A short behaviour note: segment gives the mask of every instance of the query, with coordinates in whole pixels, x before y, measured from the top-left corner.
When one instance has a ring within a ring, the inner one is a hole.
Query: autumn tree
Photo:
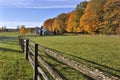
[[[30,28],[29,31],[31,33],[35,32],[34,31],[34,28]]]
[[[96,33],[99,29],[100,28],[99,24],[103,21],[103,6],[105,2],[105,0],[91,0],[88,4],[85,10],[83,15],[80,20],[80,25],[81,23],[80,27],[81,31],[92,34]]]
[[[73,10],[70,14],[70,16],[68,20],[68,23],[66,28],[67,32],[73,32],[73,29],[75,25],[75,18],[76,16],[74,11]]]
[[[21,35],[25,35],[26,33],[25,25],[21,25],[20,29],[20,33]]]
[[[65,30],[65,25],[66,15],[67,14],[63,13],[59,15],[54,19],[52,26],[52,30],[53,30],[55,34],[63,33]]]
[[[79,4],[77,6],[75,10],[71,12],[70,16],[68,20],[67,31],[70,32],[80,32],[79,28],[80,22],[79,24],[80,20],[81,16],[82,16],[87,4],[87,2],[85,1],[83,2],[82,2]]]
[[[77,7],[71,12],[64,14],[66,13],[63,13],[52,19],[49,19],[44,22],[44,27],[55,33],[69,32],[78,32],[92,34],[100,33],[105,34],[120,34],[120,10],[119,12],[120,8],[120,0],[91,0],[88,2],[84,1],[77,5]]]
[[[49,19],[47,19],[44,23],[43,27],[51,31],[52,33],[53,31],[52,30],[52,26],[54,19],[53,17],[53,19],[51,18]]]
[[[75,21],[75,25],[73,31],[74,32],[80,32],[80,26],[79,28],[80,24],[80,22],[79,24],[82,14],[83,16],[83,13],[86,8],[88,2],[86,1],[84,1],[79,4],[77,6],[75,10],[75,14],[76,16],[74,20]]]
[[[55,18],[52,25],[52,32],[55,34],[59,33],[59,29],[60,30],[57,23],[58,23],[57,18]]]
[[[119,33],[120,27],[120,0],[106,0],[106,4],[104,6],[104,10],[103,8],[104,13],[103,17],[104,15],[104,23],[103,21],[102,26],[104,26],[103,33],[106,34],[115,34]]]
[[[68,22],[71,12],[67,12],[69,13],[66,13],[66,17],[65,24],[65,28],[64,32],[67,32],[67,26],[69,23]]]

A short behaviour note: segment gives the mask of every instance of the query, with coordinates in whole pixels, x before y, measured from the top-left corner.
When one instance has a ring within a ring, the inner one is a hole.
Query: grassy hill
[[[28,80],[32,79],[32,75],[33,75],[31,66],[30,65],[25,59],[25,57],[23,53],[22,53],[20,48],[18,44],[18,39],[17,37],[18,33],[16,32],[0,32],[0,80]]]

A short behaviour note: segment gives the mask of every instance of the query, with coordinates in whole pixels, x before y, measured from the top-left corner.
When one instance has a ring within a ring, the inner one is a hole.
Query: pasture
[[[32,69],[30,65],[25,59],[25,57],[20,48],[18,44],[18,39],[17,37],[18,33],[16,32],[0,32],[0,80],[31,80],[32,78]]]
[[[61,53],[63,55],[68,57],[72,59],[80,62],[86,65],[91,66],[97,68],[102,71],[113,75],[119,77],[120,77],[120,45],[120,37],[118,36],[99,36],[81,35],[78,35],[74,36],[54,36],[36,37],[28,37],[32,40],[40,44],[56,51]],[[54,61],[52,61],[50,62],[50,59],[47,58],[46,60],[47,60],[52,64],[53,63],[58,71],[60,70],[62,74],[66,75],[74,75],[66,78],[71,80],[75,78],[74,76],[76,75],[80,76],[80,73],[76,73],[76,71],[69,70],[69,69],[61,69],[60,65],[62,66],[62,64],[57,65],[54,64]],[[78,80],[78,79],[82,79],[80,78],[76,78]],[[67,70],[68,70],[68,74],[67,71]]]
[[[86,65],[94,67],[106,73],[108,73],[118,77],[120,77],[120,55],[120,36],[99,36],[81,35],[70,35],[68,36],[63,35],[59,36],[48,36],[26,37],[35,42],[46,47],[56,51],[63,55],[79,62]],[[25,55],[20,48],[19,44],[18,43],[18,37],[19,33],[17,32],[1,32],[0,35],[0,76],[0,80],[31,80],[33,76],[33,73],[32,68],[28,61],[25,60]],[[44,54],[44,52],[40,52],[41,57],[43,57],[47,62],[49,64],[52,66],[61,74],[68,80],[92,80],[92,79],[88,77],[74,69],[64,64],[49,56]],[[50,78],[51,80],[53,79],[51,78]]]

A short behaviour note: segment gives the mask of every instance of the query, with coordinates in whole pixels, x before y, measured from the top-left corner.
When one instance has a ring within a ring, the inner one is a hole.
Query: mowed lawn
[[[55,50],[61,53],[61,54],[70,58],[78,61],[86,65],[91,66],[92,66],[101,70],[107,73],[111,74],[115,76],[120,77],[120,36],[98,36],[82,35],[78,35],[74,36],[51,36],[35,37],[28,37],[32,40],[42,45]]]
[[[17,37],[18,33],[16,32],[0,32],[0,80],[31,80],[33,76],[32,69],[32,68],[28,61],[25,60],[25,57],[23,53],[22,53],[20,48],[18,44],[18,39]]]

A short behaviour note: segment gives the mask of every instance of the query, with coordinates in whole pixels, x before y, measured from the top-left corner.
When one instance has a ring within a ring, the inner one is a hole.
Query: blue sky
[[[46,19],[55,17],[59,14],[62,13],[66,13],[72,11],[76,6],[78,4],[83,1],[86,1],[84,0],[0,0],[0,26],[6,25],[9,28],[16,28],[17,25],[26,25],[26,27],[28,27],[41,26]],[[85,0],[87,1],[89,0]]]

